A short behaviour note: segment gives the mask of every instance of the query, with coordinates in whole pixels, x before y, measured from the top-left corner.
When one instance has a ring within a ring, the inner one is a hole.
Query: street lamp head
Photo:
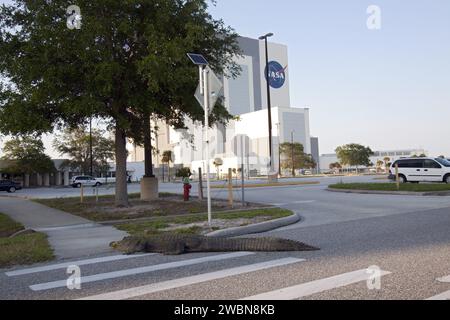
[[[259,40],[264,40],[268,38],[273,36],[275,34],[271,33],[269,33],[267,34],[260,37],[259,36]]]

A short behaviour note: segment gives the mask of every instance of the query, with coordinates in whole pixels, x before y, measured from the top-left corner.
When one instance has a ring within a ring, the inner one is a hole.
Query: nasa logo
[[[283,68],[281,64],[275,61],[271,61],[270,63],[269,61],[269,83],[271,87],[277,89],[281,88],[285,84],[286,78],[286,72],[287,66]],[[267,69],[266,67],[265,71],[266,79],[267,77]]]

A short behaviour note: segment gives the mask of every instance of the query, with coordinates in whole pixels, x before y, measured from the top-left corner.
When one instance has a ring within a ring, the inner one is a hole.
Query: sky
[[[268,32],[274,32],[273,41],[287,45],[289,49],[290,88],[292,106],[310,108],[311,134],[320,138],[320,154],[333,152],[337,146],[348,143],[359,143],[369,146],[374,150],[423,148],[436,156],[443,154],[450,156],[450,87],[450,1],[446,0],[343,0],[339,1],[331,0],[218,0],[216,6],[209,9],[216,19],[221,18],[241,35],[255,38]],[[367,9],[371,4],[381,8],[381,30],[369,30],[367,26]],[[0,4],[10,2],[0,0]],[[48,138],[45,145],[50,146]]]
[[[312,1],[296,0],[218,0],[217,6],[211,10],[214,18],[221,18],[241,35],[255,38],[268,32],[274,32],[273,41],[286,44],[289,50],[291,105],[311,108],[311,133],[320,138],[320,153],[332,153],[338,145],[354,142],[370,146],[373,150],[420,148],[427,150],[433,155],[450,155],[450,95],[450,1],[446,0],[370,0],[316,0]],[[369,30],[367,26],[367,8],[371,5],[377,5],[381,10],[381,30]]]

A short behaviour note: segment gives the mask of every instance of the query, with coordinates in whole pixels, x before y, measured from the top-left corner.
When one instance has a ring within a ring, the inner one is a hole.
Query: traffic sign
[[[209,67],[205,67],[208,69],[209,83],[208,85],[209,89],[209,113],[211,113],[213,109],[219,98],[223,97],[223,85],[222,83]],[[199,84],[196,90],[195,95],[196,100],[198,101],[200,105],[204,108],[204,97],[202,93],[201,95],[200,84]]]

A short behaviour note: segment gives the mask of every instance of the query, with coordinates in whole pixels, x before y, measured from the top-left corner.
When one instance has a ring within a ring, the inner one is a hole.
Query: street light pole
[[[202,97],[203,95],[203,102],[205,114],[205,123],[204,134],[206,145],[205,149],[206,155],[206,172],[207,190],[208,212],[208,223],[211,229],[212,225],[212,206],[211,195],[210,172],[210,167],[209,154],[210,150],[209,131],[209,109],[213,108],[213,104],[210,99],[211,99],[210,76],[210,72],[212,73],[208,67],[208,63],[206,59],[200,54],[188,53],[187,55],[194,64],[198,66],[199,70],[199,92]]]
[[[207,178],[206,176],[207,186],[207,197],[208,219],[208,223],[211,228],[212,226],[212,207],[211,194],[210,171],[210,163],[209,159],[210,155],[209,154],[210,150],[209,145],[210,145],[209,136],[209,92],[209,72],[207,67],[204,65],[202,69],[203,73],[202,81],[203,79],[203,90],[205,113],[205,129],[206,151],[206,172]]]
[[[269,63],[268,40],[268,38],[273,36],[273,33],[269,33],[265,35],[260,37],[259,39],[265,41],[265,47],[266,69],[266,73],[267,95],[267,100],[268,116],[269,138],[269,154],[270,158],[269,169],[269,177],[273,172],[274,170],[273,165],[274,161],[273,160],[273,145],[272,128],[271,97],[270,86],[270,82],[269,75],[270,77]]]

